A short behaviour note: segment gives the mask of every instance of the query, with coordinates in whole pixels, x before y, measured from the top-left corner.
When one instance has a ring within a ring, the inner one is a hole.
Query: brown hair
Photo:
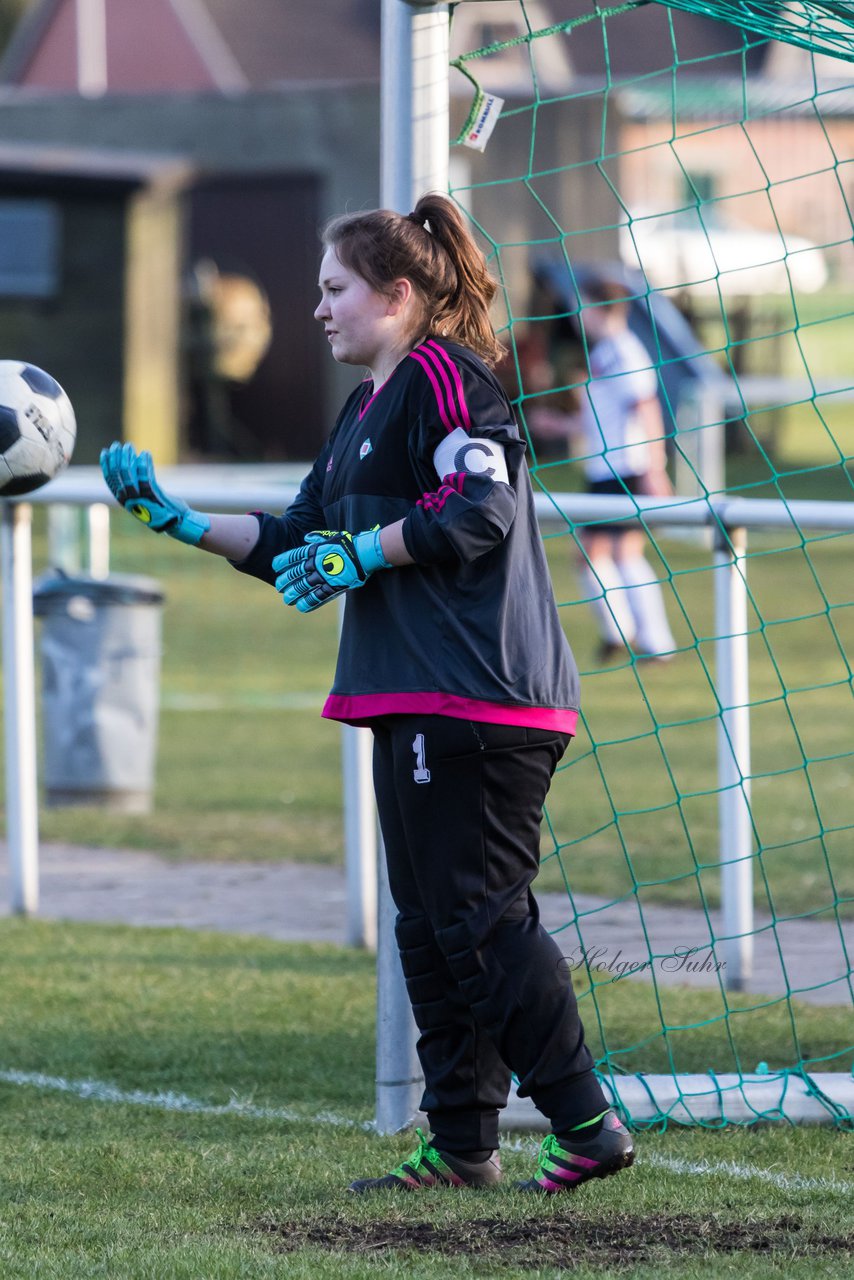
[[[410,215],[383,209],[341,216],[329,222],[322,234],[324,249],[332,248],[343,265],[353,271],[377,292],[385,294],[396,279],[408,278],[421,305],[421,334],[451,338],[475,351],[489,365],[495,364],[504,354],[489,317],[489,307],[498,288],[487,268],[486,262],[456,205],[447,196],[434,192],[421,197]]]

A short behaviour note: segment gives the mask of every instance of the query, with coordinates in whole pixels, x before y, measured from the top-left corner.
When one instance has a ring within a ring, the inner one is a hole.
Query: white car
[[[707,215],[702,221],[695,210],[661,214],[641,213],[620,229],[620,251],[623,262],[631,268],[640,267],[651,284],[660,289],[690,288],[694,292],[744,296],[795,291],[814,292],[823,287],[829,278],[827,264],[821,248],[802,237],[713,222]]]

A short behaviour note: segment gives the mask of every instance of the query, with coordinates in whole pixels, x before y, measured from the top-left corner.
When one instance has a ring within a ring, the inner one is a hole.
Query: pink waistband
[[[382,716],[393,714],[414,714],[437,715],[483,722],[554,730],[575,735],[578,717],[578,710],[502,704],[475,700],[439,692],[409,692],[346,696],[330,694],[321,713],[324,717],[356,725],[365,725]]]

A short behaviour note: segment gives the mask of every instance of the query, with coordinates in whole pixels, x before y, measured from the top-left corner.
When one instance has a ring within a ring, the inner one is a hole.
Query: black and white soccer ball
[[[76,419],[70,400],[58,382],[40,368],[22,361],[0,360],[0,498],[24,494],[39,488],[55,477],[70,461],[76,439]]]

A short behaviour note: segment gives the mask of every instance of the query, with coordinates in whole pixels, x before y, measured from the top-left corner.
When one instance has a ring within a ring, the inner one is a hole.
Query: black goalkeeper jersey
[[[319,529],[360,531],[404,520],[404,542],[416,564],[375,572],[362,588],[348,591],[335,682],[322,714],[352,724],[368,724],[383,715],[421,713],[574,732],[578,705],[578,672],[560,624],[538,526],[523,444],[508,400],[498,381],[475,354],[454,342],[431,338],[412,351],[378,390],[365,381],[349,396],[329,439],[285,515],[255,513],[260,523],[259,543],[237,569],[274,584],[273,557],[302,543],[306,533]]]

